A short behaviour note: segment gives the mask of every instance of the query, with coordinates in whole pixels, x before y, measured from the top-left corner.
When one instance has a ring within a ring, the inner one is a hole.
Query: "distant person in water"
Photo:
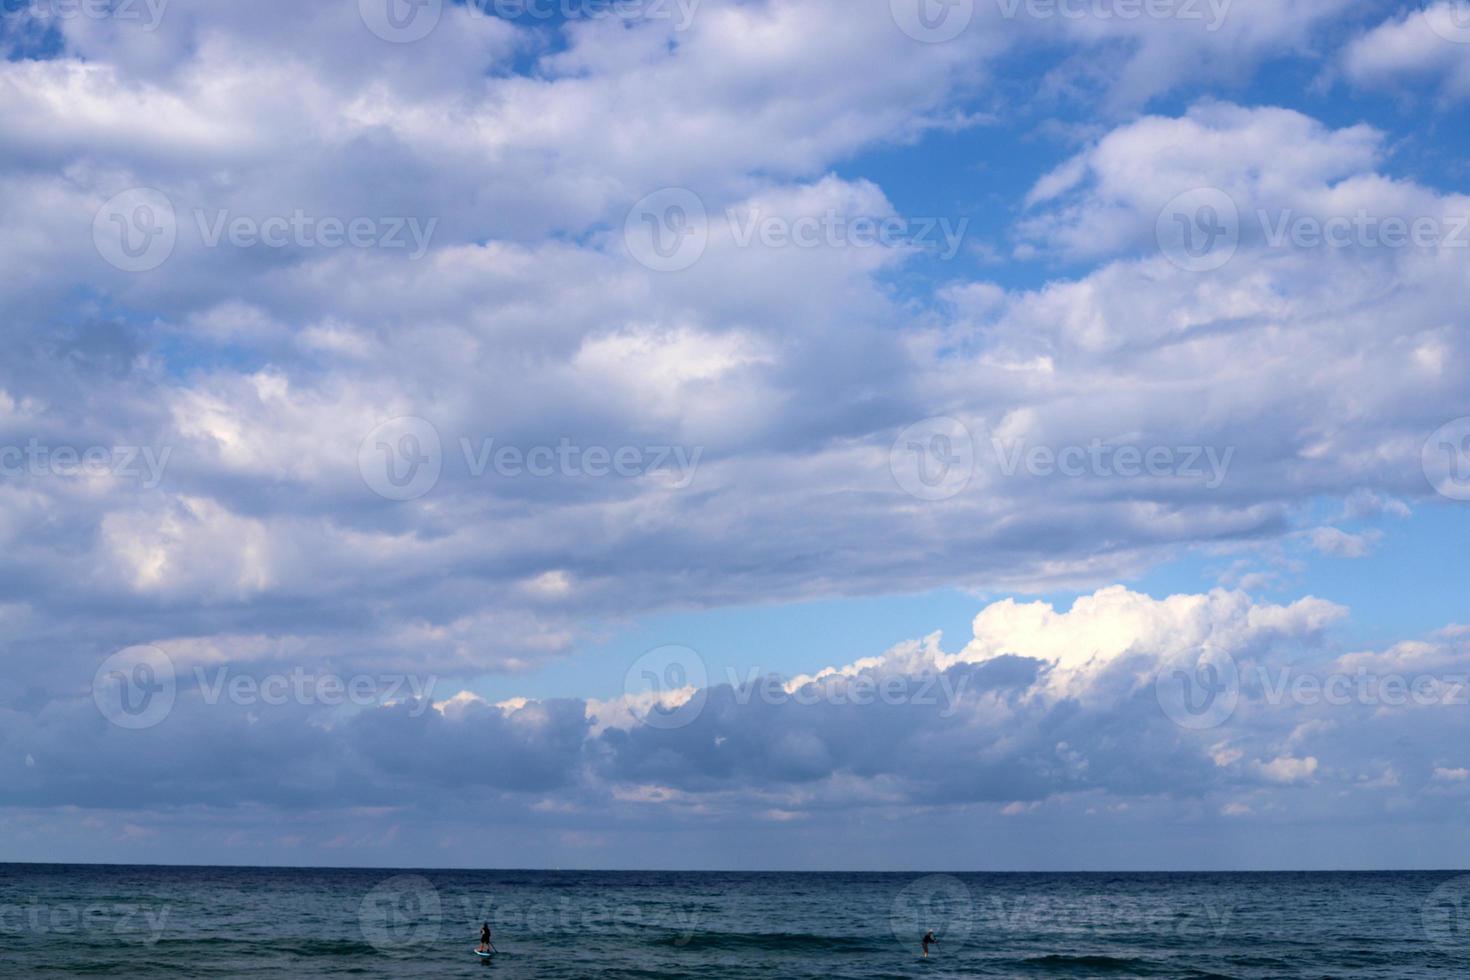
[[[932,930],[926,932],[921,942],[923,953],[923,957],[927,958],[929,954],[929,948],[931,944],[939,944]]]
[[[491,930],[488,922],[483,922],[480,936],[480,944],[478,948],[478,952],[489,952],[491,949]]]

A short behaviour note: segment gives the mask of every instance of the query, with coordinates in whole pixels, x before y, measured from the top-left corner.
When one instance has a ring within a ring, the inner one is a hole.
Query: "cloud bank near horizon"
[[[346,689],[228,670],[185,647],[166,652],[177,677],[166,707],[137,731],[102,719],[90,696],[52,703],[34,719],[8,714],[4,779],[20,812],[60,808],[55,825],[17,828],[35,846],[94,835],[130,854],[150,854],[182,815],[232,828],[193,843],[213,860],[286,859],[298,853],[392,864],[399,830],[464,841],[467,821],[543,832],[528,854],[602,863],[610,852],[653,864],[678,860],[638,842],[645,835],[775,828],[815,834],[836,819],[924,824],[959,817],[977,822],[1103,814],[1114,821],[1170,819],[1227,837],[1333,819],[1445,820],[1463,807],[1470,783],[1454,737],[1470,699],[1470,630],[1462,626],[1379,650],[1344,651],[1332,630],[1348,615],[1342,606],[1310,597],[1279,606],[1228,590],[1159,599],[1111,586],[1060,610],[1044,602],[995,601],[980,611],[965,645],[948,651],[938,633],[855,662],[796,677],[730,672],[699,687],[665,685],[667,670],[655,670],[653,688],[605,701],[513,699],[492,705],[469,691],[435,697],[436,678],[422,678],[376,702],[355,704]],[[702,671],[697,652],[681,648],[663,663]],[[340,828],[370,819],[378,830],[348,843]]]

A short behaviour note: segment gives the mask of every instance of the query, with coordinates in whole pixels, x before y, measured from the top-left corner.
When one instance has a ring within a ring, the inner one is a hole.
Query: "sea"
[[[781,873],[379,870],[0,864],[0,974],[6,977],[477,978],[875,978],[908,977],[1402,978],[1470,976],[1470,876],[1455,872],[1297,873]],[[492,927],[495,955],[481,959],[475,951],[482,922]],[[925,958],[920,942],[927,931],[937,940]]]

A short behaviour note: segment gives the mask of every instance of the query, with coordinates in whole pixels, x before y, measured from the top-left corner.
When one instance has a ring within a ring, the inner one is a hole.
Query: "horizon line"
[[[1002,870],[968,869],[957,870],[935,869],[887,870],[875,869],[813,869],[649,868],[475,867],[450,866],[298,865],[204,864],[187,862],[23,861],[0,860],[0,867],[144,868],[285,871],[446,872],[624,874],[885,875],[1215,875],[1250,874],[1425,874],[1470,872],[1470,868],[1225,868],[1203,869],[1012,869]]]

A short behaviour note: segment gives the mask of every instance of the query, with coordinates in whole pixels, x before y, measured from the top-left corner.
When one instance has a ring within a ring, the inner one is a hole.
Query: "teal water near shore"
[[[384,978],[429,976],[674,978],[1066,977],[1407,978],[1470,976],[1470,877],[1455,872],[1167,874],[854,874],[626,872],[408,871],[37,865],[0,865],[0,973],[9,976]],[[491,922],[499,954],[485,962],[473,954],[482,920]],[[930,928],[941,942],[922,960],[919,940]]]

